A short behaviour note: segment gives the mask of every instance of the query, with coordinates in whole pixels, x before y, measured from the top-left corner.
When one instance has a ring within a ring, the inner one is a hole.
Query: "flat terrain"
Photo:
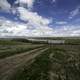
[[[71,38],[70,43],[71,44],[67,43],[69,44],[51,44],[37,43],[37,44],[33,42],[33,43],[26,42],[22,41],[6,41],[5,44],[2,40],[0,43],[0,80],[80,80],[80,49],[79,40],[73,40],[73,42]],[[75,42],[77,41],[78,43]],[[67,41],[69,41],[68,39]]]
[[[0,60],[0,72],[1,73],[0,76],[2,80],[6,80],[8,76],[9,77],[15,70],[17,68],[24,65],[25,63],[27,63],[27,66],[30,60],[31,62],[34,61],[34,58],[43,52],[43,51],[47,50],[47,48],[42,49],[44,48],[35,49],[29,52],[25,52],[26,53],[18,54],[19,55],[11,56],[11,57],[7,57],[7,58]],[[28,63],[27,62],[28,62]]]

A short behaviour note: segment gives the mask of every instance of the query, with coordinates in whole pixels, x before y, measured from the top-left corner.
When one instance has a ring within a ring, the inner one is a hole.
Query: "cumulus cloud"
[[[2,25],[0,26],[0,34],[2,34],[0,35],[1,36],[1,35],[4,35],[4,36],[48,36],[51,35],[53,33],[53,29],[47,26],[44,27],[41,27],[39,28],[39,27],[34,26],[33,24],[30,23],[24,24],[22,23],[13,22],[13,21],[5,20],[4,18],[3,20],[0,20],[0,25]],[[34,26],[34,29],[33,26]],[[32,28],[31,28],[32,27]]]
[[[34,37],[35,36],[41,37],[39,36],[47,36],[48,37],[49,36],[54,37],[52,36],[61,37],[59,36],[64,37],[65,37],[68,36],[66,37],[71,36],[80,36],[80,26],[74,27],[76,26],[62,26],[61,28],[57,28],[53,30],[53,29],[47,26],[45,27],[41,27],[41,28],[33,26],[35,27],[33,28],[29,28],[32,27],[33,27],[30,23],[27,24],[19,23],[7,20],[3,19],[5,20],[0,20],[0,36],[26,36],[24,37],[29,36],[29,37],[32,36]]]
[[[36,27],[36,29],[32,30],[32,34],[34,33],[35,34],[38,35],[39,34],[39,35],[46,35],[48,34],[54,30],[52,28],[49,27],[49,24],[52,22],[52,19],[48,19],[41,16],[37,12],[33,12],[28,9],[24,8],[24,6],[22,5],[16,8],[17,9],[17,11],[20,14],[18,15],[20,19],[27,22],[26,25],[28,25],[28,29],[33,29],[34,27]],[[30,7],[32,7],[34,0],[19,0],[20,1],[20,3],[25,3],[31,6]],[[45,31],[48,31],[45,33]],[[31,4],[31,5],[30,4]]]
[[[52,34],[53,29],[49,27],[49,25],[52,21],[52,19],[43,18],[42,16],[38,15],[38,13],[36,12],[32,12],[28,10],[27,9],[22,7],[18,7],[17,10],[19,14],[20,19],[28,22],[27,23],[26,25],[27,25],[30,27],[34,27],[35,25],[36,29],[35,29],[31,32],[37,35],[39,34],[40,35],[49,35],[51,31]],[[30,25],[31,26],[29,26],[29,25]],[[48,32],[45,32],[46,31]]]
[[[4,18],[5,19],[1,18],[0,21],[0,36],[79,36],[80,34],[80,29],[79,27],[77,28],[73,26],[62,26],[62,28],[56,29],[51,28],[50,25],[52,23],[52,19],[46,18],[45,18],[41,16],[36,12],[31,12],[33,11],[29,10],[30,9],[33,7],[33,4],[35,0],[17,0],[18,1],[14,3],[17,3],[19,1],[19,2],[21,5],[15,8],[17,9],[13,11],[15,12],[13,12],[14,14],[18,12],[18,15],[20,19],[26,22],[25,24],[16,22],[10,21]],[[78,10],[79,8],[75,10],[70,13],[70,15],[71,13],[70,18],[72,18],[79,12]],[[10,8],[9,4],[6,0],[1,0],[0,2],[2,1],[3,4],[3,1],[5,1],[8,3],[4,3],[7,4],[6,7],[7,5],[9,6],[5,8],[5,7],[2,7],[0,4],[0,7],[5,9],[8,8]],[[56,22],[56,24],[67,24],[67,22],[61,21],[60,22]],[[28,9],[25,8],[24,9],[24,5],[21,4],[26,4],[28,5]],[[52,1],[55,2],[55,1],[56,0]]]
[[[20,19],[26,21],[28,21],[37,25],[48,25],[51,21],[51,19],[47,19],[42,17],[43,16],[38,15],[37,12],[33,12],[29,11],[26,9],[22,7],[18,7],[17,9],[20,15]]]
[[[79,33],[80,29],[80,26],[74,27],[76,26],[61,26],[63,27],[59,29],[55,29],[53,33],[53,36],[56,36],[61,37],[59,36],[63,37],[67,37],[76,36],[80,36],[80,31]]]
[[[22,6],[25,4],[27,4],[28,9],[32,8],[35,0],[18,0],[14,3],[19,3],[21,7]]]
[[[9,10],[11,6],[10,5],[7,1],[8,0],[0,0],[0,8],[4,10]]]
[[[41,16],[36,12],[31,12],[33,11],[29,10],[29,8],[32,8],[34,1],[35,0],[18,0],[14,3],[20,3],[21,5],[16,7],[14,11],[12,12],[15,13],[13,14],[18,13],[17,17],[18,15],[21,20],[26,21],[26,24],[20,24],[19,22],[19,24],[16,22],[10,21],[3,19],[4,20],[1,19],[0,23],[1,21],[1,32],[0,33],[5,35],[9,35],[14,36],[12,35],[16,36],[14,35],[23,36],[48,36],[52,34],[53,33],[53,29],[49,27],[49,24],[53,21],[50,19],[48,19]],[[27,4],[28,5],[28,9],[25,8],[24,9],[24,5],[21,4]]]

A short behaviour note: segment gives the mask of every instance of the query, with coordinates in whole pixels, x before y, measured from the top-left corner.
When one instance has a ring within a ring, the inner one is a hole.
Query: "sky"
[[[59,36],[63,37],[68,36],[80,36],[80,0],[0,0],[0,37],[11,36],[44,36],[48,37]]]

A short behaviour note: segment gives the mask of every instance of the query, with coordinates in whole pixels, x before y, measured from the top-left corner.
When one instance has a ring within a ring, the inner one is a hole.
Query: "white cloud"
[[[76,26],[61,26],[63,27],[59,29],[55,29],[53,33],[53,36],[61,36],[65,37],[68,36],[66,37],[70,36],[68,37],[73,36],[80,36],[80,31],[79,33],[80,29],[80,26],[74,27]]]
[[[0,0],[0,8],[4,10],[9,10],[11,6],[10,5],[7,1],[8,0]]]
[[[56,0],[52,0],[53,3],[57,1]]]
[[[64,36],[62,37],[66,36],[64,37],[69,36],[80,36],[80,26],[74,27],[76,26],[64,26],[60,28],[57,29],[57,28],[53,30],[52,28],[48,27],[49,26],[38,28],[40,27],[35,27],[32,29],[28,27],[32,27],[34,26],[29,23],[27,24],[19,23],[7,20],[3,19],[5,20],[0,20],[0,26],[1,24],[0,29],[0,36],[26,36],[24,37],[29,36],[30,37],[31,36],[36,37],[34,36],[39,36],[37,37],[42,36],[57,36],[55,37],[60,36]]]
[[[0,29],[0,35],[1,33],[0,37],[1,35],[8,36],[48,36],[52,34],[53,33],[53,29],[47,26],[43,27],[45,26],[38,28],[40,27],[36,27],[36,25],[33,29],[28,27],[33,27],[34,25],[30,23],[25,24],[21,23],[19,23],[7,20],[3,19],[4,20],[0,20],[0,26],[1,24]]]
[[[18,7],[17,9],[20,14],[20,19],[26,21],[28,21],[35,24],[36,25],[48,25],[51,21],[51,20],[44,18],[41,16],[40,16],[35,12],[28,11],[28,10],[22,7]]]
[[[48,36],[52,34],[53,30],[53,29],[49,27],[49,23],[50,24],[52,20],[51,19],[43,18],[42,16],[38,15],[38,13],[37,12],[33,12],[28,9],[24,8],[24,6],[22,5],[20,7],[16,7],[16,10],[13,10],[14,15],[17,11],[20,15],[18,15],[20,19],[25,21],[28,23],[24,24],[22,24],[18,23],[20,24],[10,21],[8,21],[4,19],[1,21],[1,26],[2,24],[1,30],[2,30],[1,34],[7,35],[11,35],[11,36],[15,35],[22,36],[44,36],[48,35]],[[33,4],[34,0],[19,0],[21,4],[24,4],[24,3],[28,5],[29,8],[31,8]],[[14,2],[17,3],[19,2]]]
[[[61,24],[59,25],[66,24],[68,23],[65,21],[58,21],[60,22],[56,22],[56,24]]]
[[[40,35],[49,35],[51,31],[52,33],[53,29],[49,27],[49,25],[52,21],[52,19],[43,18],[43,17],[39,15],[35,12],[32,12],[22,7],[18,7],[17,9],[20,14],[20,19],[28,22],[27,24],[31,26],[29,27],[36,27],[36,29],[31,32],[37,35],[39,34]],[[46,32],[45,33],[45,31],[46,31]]]
[[[80,13],[79,11],[80,7],[80,6],[70,12],[69,19],[71,19]]]
[[[22,6],[24,5],[22,4],[27,4],[28,8],[29,9],[33,7],[33,4],[35,0],[17,0],[16,3],[18,3]]]
[[[41,16],[36,12],[33,12],[29,10],[31,8],[32,8],[34,1],[35,0],[19,0],[20,2],[20,4],[27,4],[28,5],[28,9],[25,8],[24,7],[23,5],[20,5],[22,6],[16,8],[16,9],[13,13],[15,14],[17,12],[20,14],[18,15],[20,19],[26,21],[26,24],[20,23],[15,22],[7,20],[2,18],[1,20],[0,18],[0,26],[1,24],[0,29],[0,36],[80,36],[80,27],[79,29],[80,25],[78,28],[73,26],[63,26],[62,28],[56,29],[50,28],[49,24],[52,23],[52,19],[45,18]],[[78,9],[75,10],[70,13],[71,14],[70,16],[71,18],[75,16],[76,14],[77,16],[78,10]],[[66,22],[62,21],[60,22],[56,22],[56,24],[66,24]],[[2,1],[4,0],[0,0]]]

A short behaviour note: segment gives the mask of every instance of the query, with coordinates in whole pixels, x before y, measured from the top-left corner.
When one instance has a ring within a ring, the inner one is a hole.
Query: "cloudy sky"
[[[0,0],[0,36],[80,36],[80,0]]]

